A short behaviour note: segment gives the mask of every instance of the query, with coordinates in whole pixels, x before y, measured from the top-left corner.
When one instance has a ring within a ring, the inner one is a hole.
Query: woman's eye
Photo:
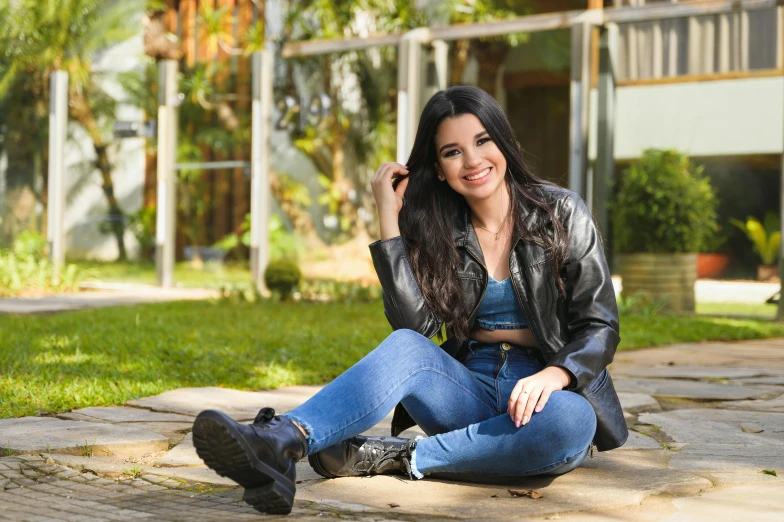
[[[448,151],[444,154],[444,157],[449,157],[455,155],[452,153],[457,153],[457,150],[455,149]]]
[[[492,141],[491,138],[487,137],[483,138],[481,138],[481,139],[477,141],[478,145],[481,145],[489,141]]]

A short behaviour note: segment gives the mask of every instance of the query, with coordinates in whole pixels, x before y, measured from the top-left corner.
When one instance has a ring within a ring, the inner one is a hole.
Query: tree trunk
[[[470,40],[457,40],[455,43],[455,47],[450,66],[450,85],[457,85],[462,84],[465,67],[469,57]]]
[[[70,110],[72,118],[81,125],[91,138],[96,155],[96,167],[100,173],[102,181],[102,189],[107,200],[108,212],[111,217],[110,224],[117,243],[119,260],[127,260],[127,254],[124,242],[124,214],[115,195],[111,174],[112,168],[108,155],[108,149],[109,143],[103,138],[95,116],[86,99],[82,94],[70,92]]]
[[[113,181],[111,177],[111,172],[112,168],[108,156],[108,144],[94,141],[94,149],[96,153],[96,166],[101,174],[102,182],[102,189],[106,198],[109,210],[111,228],[116,240],[119,254],[118,259],[122,261],[127,260],[127,254],[124,242],[124,214],[114,193]]]
[[[3,204],[4,212],[0,226],[0,246],[10,246],[16,235],[23,231],[36,229],[35,202],[35,151],[45,149],[46,145],[42,137],[47,131],[42,132],[38,129],[47,125],[45,108],[42,116],[40,105],[31,103],[31,95],[45,96],[36,86],[35,79],[26,78],[17,82],[8,92],[4,120],[9,123],[5,137],[6,141],[3,148],[7,156],[5,195]]]
[[[506,59],[510,50],[509,44],[502,40],[497,40],[485,41],[477,40],[472,43],[472,49],[477,59],[479,67],[478,72],[478,86],[492,95],[497,98],[496,83],[499,69]]]

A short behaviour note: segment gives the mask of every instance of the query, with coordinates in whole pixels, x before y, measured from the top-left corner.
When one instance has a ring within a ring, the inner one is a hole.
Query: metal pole
[[[64,211],[65,201],[64,178],[65,171],[64,164],[64,149],[66,138],[68,115],[68,83],[69,77],[67,71],[53,71],[50,77],[49,145],[48,194],[47,204],[48,218],[47,234],[50,258],[54,266],[54,283],[59,284],[60,272],[65,262]]]
[[[397,163],[405,164],[410,150],[408,134],[409,122],[408,123],[409,113],[408,107],[409,103],[408,76],[408,49],[411,44],[410,40],[403,38],[398,45],[398,65],[397,88],[397,118],[396,159]]]
[[[572,26],[572,56],[570,94],[570,146],[569,169],[569,188],[576,193],[583,199],[587,199],[587,181],[588,159],[587,155],[590,93],[590,47],[591,25],[586,22]],[[591,210],[591,200],[585,201]]]
[[[397,162],[405,164],[412,148],[416,131],[422,100],[421,92],[423,87],[421,70],[422,66],[422,43],[430,40],[430,31],[426,28],[419,28],[408,32],[401,39],[398,51],[398,89],[397,152],[396,156]]]
[[[781,241],[779,252],[779,266],[778,270],[781,283],[777,311],[777,321],[784,321],[784,241]],[[780,179],[780,206],[779,210],[780,222],[780,231],[784,232],[784,144],[782,144],[781,168]],[[778,45],[777,53],[779,57],[784,57],[784,36],[781,34],[784,29],[784,8],[779,8],[777,11],[779,21],[777,25],[779,32],[777,41]],[[782,125],[784,128],[784,118],[782,118]]]
[[[158,148],[157,165],[157,206],[156,229],[156,247],[155,252],[157,280],[159,285],[165,288],[173,286],[173,273],[175,257],[176,183],[175,165],[177,140],[177,120],[176,107],[178,103],[178,87],[177,82],[178,62],[174,60],[161,60],[159,66]]]
[[[251,176],[251,212],[250,241],[251,271],[254,282],[259,291],[265,291],[264,275],[269,259],[269,232],[270,198],[269,170],[271,119],[274,53],[269,46],[262,51],[252,53],[252,95]]]
[[[594,215],[597,222],[601,237],[605,239],[604,245],[606,253],[612,250],[608,246],[609,229],[608,206],[610,191],[614,178],[614,162],[615,92],[615,66],[617,54],[618,36],[618,28],[616,24],[608,24],[602,31],[599,44],[598,110],[597,147],[597,153],[593,193]]]
[[[448,86],[449,44],[442,40],[433,40],[432,44],[434,55],[434,60],[436,72],[436,85],[438,90],[445,90]]]

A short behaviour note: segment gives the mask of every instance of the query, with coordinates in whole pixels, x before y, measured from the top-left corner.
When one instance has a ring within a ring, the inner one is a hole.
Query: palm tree
[[[112,134],[107,124],[114,115],[117,102],[103,90],[91,65],[97,52],[129,38],[138,32],[128,21],[138,18],[144,11],[145,0],[124,0],[120,2],[108,0],[1,0],[3,4],[5,26],[0,40],[4,43],[0,52],[0,98],[4,98],[21,82],[30,82],[37,88],[33,92],[37,104],[47,105],[49,75],[57,69],[69,72],[69,116],[81,126],[91,140],[96,156],[95,167],[99,172],[111,219],[110,228],[117,241],[120,259],[125,259],[123,212],[115,194],[109,150]]]

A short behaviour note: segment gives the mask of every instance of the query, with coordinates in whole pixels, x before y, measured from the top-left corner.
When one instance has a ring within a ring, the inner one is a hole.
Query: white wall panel
[[[694,156],[770,154],[782,153],[784,141],[784,77],[771,77],[627,87],[617,88],[615,151],[616,159],[638,158],[646,147],[675,148]],[[597,95],[595,89],[592,93],[591,123],[592,127],[590,153],[592,159],[596,156]]]

